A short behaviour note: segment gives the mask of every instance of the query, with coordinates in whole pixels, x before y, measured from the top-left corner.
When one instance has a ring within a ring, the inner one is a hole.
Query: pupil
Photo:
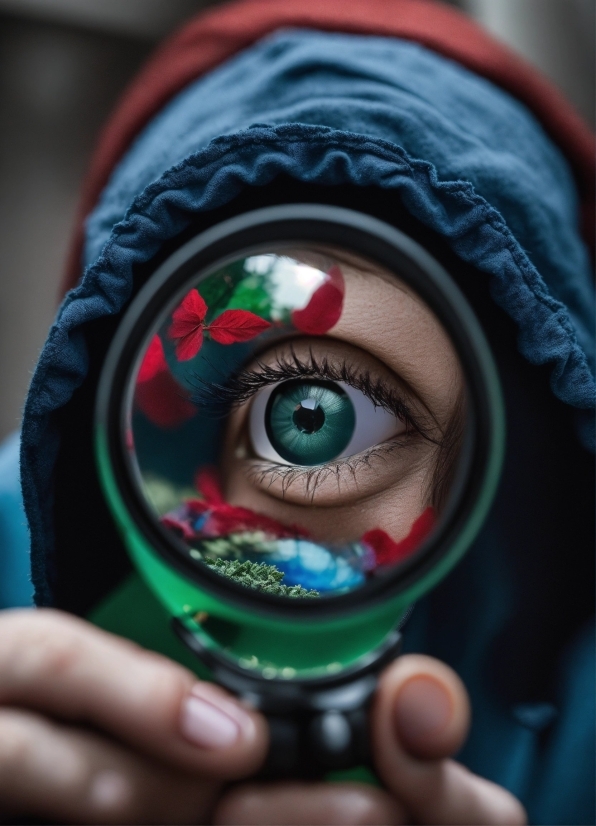
[[[322,428],[325,422],[325,413],[316,400],[308,397],[295,406],[292,418],[294,424],[300,432],[307,434],[311,434],[316,432]]]

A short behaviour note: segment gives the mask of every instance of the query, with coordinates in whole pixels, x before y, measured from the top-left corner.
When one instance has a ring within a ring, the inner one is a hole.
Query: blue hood
[[[514,500],[532,480],[521,465],[549,432],[534,428],[533,411],[523,402],[525,369],[551,389],[540,396],[541,408],[552,408],[562,429],[575,427],[579,438],[571,448],[583,463],[582,448],[593,441],[594,375],[593,285],[587,253],[579,235],[577,194],[567,163],[525,107],[487,81],[416,44],[400,40],[297,30],[281,32],[264,40],[182,91],[146,128],[117,167],[86,227],[85,278],[65,297],[36,370],[26,406],[22,437],[23,490],[32,534],[32,563],[38,603],[52,604],[58,584],[55,537],[57,513],[69,501],[59,469],[67,427],[77,420],[78,400],[90,397],[97,373],[92,330],[115,321],[144,277],[143,266],[190,225],[198,214],[210,212],[279,178],[325,187],[381,188],[386,205],[393,199],[421,225],[440,238],[471,275],[466,283],[486,284],[503,320],[501,370],[516,358],[513,343],[531,368],[516,367],[504,379],[509,405],[515,404],[528,440],[513,426],[509,452],[517,450],[504,474],[511,481],[468,560],[419,608],[410,642],[453,663],[464,676],[482,711],[468,748],[467,762],[522,795],[535,783],[524,751],[536,745],[518,734],[536,732],[552,718],[548,701],[536,718],[536,690],[504,687],[498,699],[486,699],[487,672],[477,673],[487,648],[511,621],[520,600],[505,560],[513,542],[524,554],[526,569],[519,577],[537,595],[555,552],[545,551],[549,530],[528,530]],[[501,733],[490,763],[481,749],[484,724]],[[523,700],[531,698],[530,715],[515,723],[503,698],[510,693],[523,718]],[[427,631],[443,599],[447,617],[445,634]],[[453,611],[455,593],[471,594],[470,599]],[[453,640],[466,638],[466,651],[453,649]],[[524,513],[531,525],[545,515]],[[491,339],[498,352],[501,345],[498,331]],[[544,817],[555,823],[552,806]],[[85,526],[79,532],[84,547]]]

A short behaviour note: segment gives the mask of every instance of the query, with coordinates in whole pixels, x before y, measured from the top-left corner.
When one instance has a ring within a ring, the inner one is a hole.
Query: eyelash
[[[310,467],[286,466],[264,461],[257,463],[253,461],[252,465],[247,472],[248,478],[254,480],[261,486],[269,478],[269,487],[277,480],[281,480],[281,492],[283,497],[292,484],[300,480],[305,480],[305,486],[306,494],[312,503],[317,487],[321,484],[330,476],[335,476],[339,492],[342,472],[346,471],[355,479],[358,468],[362,466],[370,467],[372,459],[381,457],[385,458],[395,449],[407,447],[408,433],[389,442],[375,446],[360,454],[331,462],[323,466]]]
[[[344,361],[340,364],[331,364],[325,356],[319,360],[310,350],[307,362],[302,360],[290,346],[290,358],[278,357],[273,365],[257,362],[257,369],[242,369],[225,384],[208,383],[195,373],[193,379],[196,388],[191,400],[198,408],[213,415],[224,417],[233,409],[241,406],[263,388],[290,379],[322,379],[345,383],[359,390],[377,407],[382,407],[406,423],[409,431],[413,430],[433,442],[427,432],[428,428],[419,415],[414,415],[405,400],[380,379],[372,377],[369,371],[358,371]]]
[[[394,449],[407,447],[414,432],[435,445],[440,443],[428,432],[434,422],[425,423],[420,414],[414,415],[403,397],[388,387],[382,379],[372,377],[369,371],[358,371],[347,363],[333,364],[326,358],[318,359],[310,349],[307,361],[302,361],[290,345],[289,358],[278,357],[273,365],[257,362],[256,369],[242,369],[225,384],[208,383],[194,373],[195,390],[191,401],[203,411],[219,417],[224,417],[248,401],[261,389],[285,380],[300,378],[311,378],[342,382],[359,390],[376,406],[382,407],[405,422],[407,426],[407,431],[390,442],[374,446],[360,454],[331,462],[324,466],[306,468],[280,465],[267,461],[253,462],[249,470],[250,477],[262,485],[268,477],[272,485],[277,479],[281,480],[282,497],[291,485],[298,480],[306,480],[306,491],[312,502],[317,487],[331,475],[335,476],[340,489],[340,477],[344,471],[355,477],[358,467],[369,466],[373,458],[387,457]]]

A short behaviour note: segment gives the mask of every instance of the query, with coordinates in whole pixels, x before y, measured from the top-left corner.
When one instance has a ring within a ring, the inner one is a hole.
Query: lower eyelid
[[[285,465],[257,458],[247,459],[244,471],[250,483],[262,489],[271,496],[299,504],[311,504],[318,489],[317,506],[336,506],[338,497],[346,493],[349,486],[359,498],[374,494],[379,490],[384,490],[400,481],[411,469],[412,456],[410,448],[421,444],[414,433],[406,433],[386,441],[358,454],[331,462],[325,465],[308,467],[295,465]],[[400,468],[398,462],[393,468],[375,460],[383,460],[394,454],[396,450],[407,452],[407,465]],[[332,489],[323,494],[322,502],[320,489],[328,479],[332,479]],[[374,475],[367,478],[367,471]],[[356,482],[357,471],[360,477]]]

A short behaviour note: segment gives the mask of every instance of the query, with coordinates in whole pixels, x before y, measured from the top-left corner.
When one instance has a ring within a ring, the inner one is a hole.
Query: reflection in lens
[[[393,569],[414,554],[433,531],[445,502],[435,496],[450,480],[459,450],[453,433],[462,433],[463,381],[456,356],[445,333],[428,308],[394,276],[367,261],[334,251],[294,250],[267,252],[235,260],[197,277],[154,324],[142,351],[130,414],[132,458],[148,504],[197,572],[206,568],[257,593],[310,600],[349,592]]]

